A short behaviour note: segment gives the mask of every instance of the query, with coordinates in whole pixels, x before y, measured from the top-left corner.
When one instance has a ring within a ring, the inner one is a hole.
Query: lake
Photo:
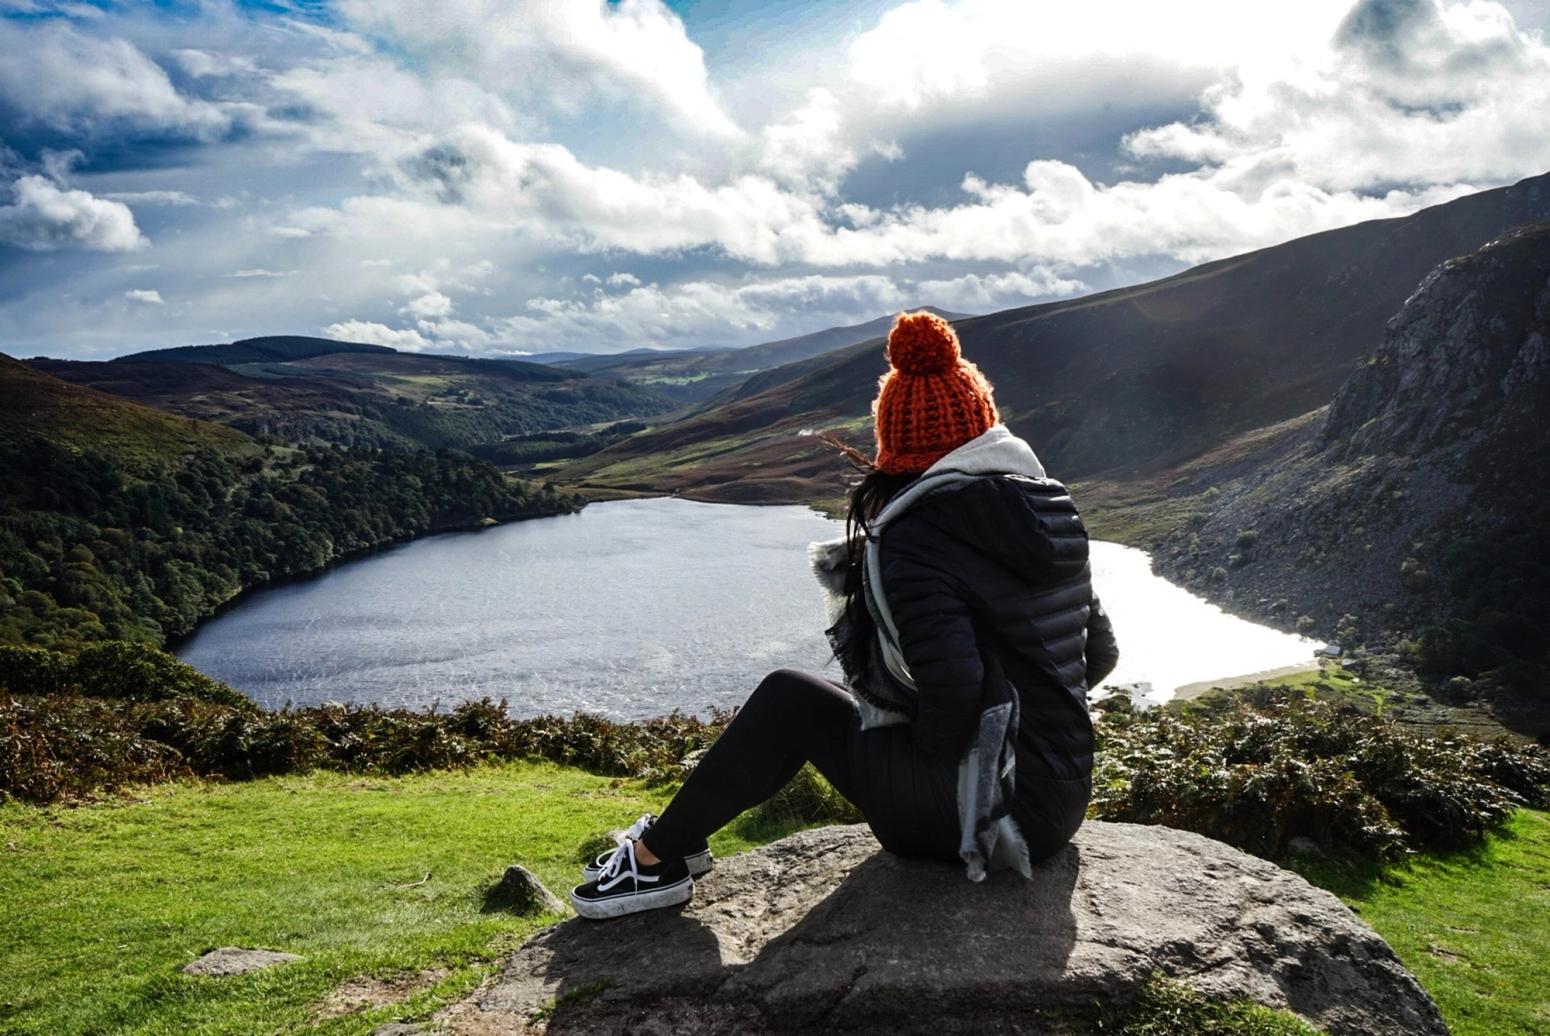
[[[255,592],[207,623],[176,651],[181,658],[271,707],[341,701],[421,708],[484,696],[504,698],[515,715],[588,710],[623,719],[738,705],[767,671],[787,666],[840,678],[826,651],[823,596],[807,565],[806,544],[841,534],[842,524],[799,506],[754,507],[658,498],[592,504],[576,514],[428,537],[337,566],[314,578]],[[1237,619],[1151,573],[1146,554],[1114,543],[1093,543],[1094,584],[1115,624],[1123,660],[1108,684],[1146,684],[1144,699],[1156,703],[1187,684],[1312,661],[1315,643]]]

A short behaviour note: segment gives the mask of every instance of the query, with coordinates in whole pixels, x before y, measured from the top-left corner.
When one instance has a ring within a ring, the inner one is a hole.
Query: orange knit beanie
[[[872,405],[877,443],[876,468],[889,473],[921,472],[949,452],[989,430],[999,420],[990,385],[976,365],[962,357],[956,333],[948,322],[927,310],[898,315],[890,331],[886,350],[891,369],[879,380],[879,393]]]

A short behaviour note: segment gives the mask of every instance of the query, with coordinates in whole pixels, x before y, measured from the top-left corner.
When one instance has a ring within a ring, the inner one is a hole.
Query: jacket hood
[[[997,474],[1014,474],[1041,479],[1046,477],[1046,470],[1027,442],[1014,434],[1003,424],[996,424],[980,435],[949,452],[928,468],[922,477],[953,471],[974,475]]]

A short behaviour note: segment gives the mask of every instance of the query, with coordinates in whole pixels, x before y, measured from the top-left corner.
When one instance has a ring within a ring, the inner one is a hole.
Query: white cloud
[[[905,156],[902,147],[894,140],[878,140],[874,139],[868,143],[868,150],[889,162],[901,161]]]
[[[733,256],[761,263],[779,262],[786,252],[781,235],[809,223],[811,233],[822,233],[813,201],[784,191],[768,176],[742,175],[727,183],[709,186],[690,176],[640,175],[582,163],[567,149],[555,144],[518,143],[486,125],[464,124],[405,164],[406,183],[503,220],[550,245],[610,247],[643,253],[666,252],[714,244]]]
[[[346,22],[364,32],[384,34],[400,47],[444,65],[464,66],[472,79],[494,90],[510,92],[547,107],[572,108],[586,95],[630,103],[645,98],[688,134],[735,137],[740,131],[712,93],[701,48],[688,38],[681,21],[661,0],[568,0],[494,0],[484,4],[457,0],[427,5],[419,0],[345,0],[340,9]]]
[[[421,351],[431,344],[417,331],[412,329],[395,329],[378,322],[353,320],[332,323],[323,329],[324,336],[335,340],[358,343],[383,345],[406,351]]]
[[[843,117],[839,98],[828,89],[814,88],[809,92],[806,103],[764,129],[761,167],[781,182],[796,189],[813,188],[830,195],[838,190],[840,180],[855,166],[858,159],[843,137]]]
[[[216,53],[195,48],[184,48],[174,52],[172,56],[187,75],[197,78],[219,77],[258,72],[257,62],[250,56],[240,54]]]
[[[292,239],[303,239],[330,233],[345,220],[345,214],[339,210],[321,206],[311,206],[290,214],[287,222],[269,228],[269,233],[276,237]]]
[[[1186,5],[1134,0],[1092,0],[1079,4],[1028,3],[1023,0],[913,0],[888,10],[873,28],[854,39],[848,50],[847,76],[879,103],[913,112],[968,102],[998,104],[1035,95],[1058,110],[1084,110],[1123,93],[1128,80],[1132,100],[1138,82],[1191,79],[1204,71],[1272,60],[1279,54],[1316,44],[1350,0],[1302,0],[1295,4],[1246,4],[1238,0],[1194,0]]]
[[[134,191],[104,192],[101,197],[114,201],[137,204],[173,206],[192,206],[202,204],[199,199],[183,191],[169,190],[151,190],[147,191]]]
[[[452,318],[430,319],[417,320],[417,328],[435,342],[436,347],[444,349],[448,348],[468,352],[488,351],[492,346],[498,344],[496,338],[482,328],[472,323]]]
[[[13,185],[14,203],[0,208],[0,241],[33,251],[51,251],[73,248],[109,252],[135,251],[145,247],[147,242],[140,232],[129,208],[120,202],[101,199],[83,190],[63,189],[43,176],[30,175],[19,178]]]
[[[972,273],[949,279],[923,280],[916,284],[916,294],[923,302],[954,310],[989,310],[1073,295],[1086,290],[1087,286],[1080,280],[1062,276],[1047,268],[1025,271],[1012,271],[982,275]]]
[[[328,62],[301,65],[276,74],[271,81],[275,86],[328,118],[313,122],[307,130],[313,146],[332,151],[357,152],[390,157],[411,149],[417,139],[446,125],[468,120],[488,123],[506,130],[537,128],[533,121],[519,118],[499,96],[467,78],[443,73],[427,75],[406,71],[389,59],[370,55],[336,57]]]
[[[930,260],[1017,262],[1026,259],[1059,266],[1083,266],[1119,258],[1171,255],[1195,262],[1366,219],[1401,215],[1471,190],[1468,184],[1371,195],[1324,189],[1267,169],[1252,179],[1229,167],[1105,185],[1095,184],[1073,165],[1046,159],[1027,163],[1021,185],[990,183],[969,172],[961,185],[966,202],[948,206],[904,205],[880,210],[848,202],[833,209],[818,195],[789,192],[767,177],[746,175],[715,186],[688,176],[638,175],[584,164],[562,146],[515,143],[487,126],[464,125],[434,146],[444,169],[453,170],[461,208],[490,215],[553,247],[662,254],[709,246],[736,260],[767,266],[801,263],[830,268],[910,264]]]
[[[1368,190],[1394,184],[1438,184],[1500,181],[1550,167],[1550,47],[1542,37],[1521,33],[1504,7],[1481,1],[1440,5],[1434,0],[1359,0],[1327,44],[1293,61],[1260,68],[1248,64],[1204,93],[1205,120],[1195,124],[1172,123],[1134,133],[1125,142],[1136,155],[1169,157],[1221,167],[1221,179],[1257,183],[1273,177],[1332,190]]]
[[[120,122],[208,140],[219,136],[230,128],[232,120],[218,105],[180,95],[163,69],[127,40],[86,34],[62,19],[27,25],[0,19],[0,51],[7,55],[0,65],[0,98],[19,112],[22,120],[89,137],[105,124]]]
[[[633,347],[721,343],[733,332],[743,332],[741,338],[773,338],[799,312],[803,329],[862,322],[907,306],[972,306],[993,293],[1002,301],[1026,302],[1031,296],[1058,293],[1072,283],[1042,272],[1010,273],[944,281],[899,281],[886,275],[810,275],[751,280],[732,285],[713,281],[689,281],[671,285],[643,284],[617,296],[593,291],[568,298],[532,298],[527,303],[527,312],[496,321],[494,340],[536,351],[574,347],[585,351],[616,352]]]
[[[428,318],[445,317],[451,314],[453,308],[452,299],[438,291],[429,291],[415,297],[405,304],[403,311],[418,318]]]
[[[124,298],[134,302],[157,305],[164,305],[164,300],[157,289],[133,289],[123,292]]]
[[[224,275],[228,278],[237,279],[267,279],[291,276],[297,273],[297,270],[274,270],[263,268],[243,268]]]

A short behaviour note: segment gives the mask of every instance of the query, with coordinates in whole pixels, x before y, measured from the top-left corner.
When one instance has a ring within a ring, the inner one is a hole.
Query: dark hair
[[[921,471],[881,471],[857,451],[825,436],[825,440],[843,453],[856,470],[863,471],[863,477],[849,486],[849,506],[845,514],[845,538],[849,564],[845,566],[845,605],[835,639],[834,654],[848,677],[864,672],[870,658],[871,640],[876,634],[876,626],[862,596],[862,557],[871,523],[894,496],[907,485],[921,477]]]

